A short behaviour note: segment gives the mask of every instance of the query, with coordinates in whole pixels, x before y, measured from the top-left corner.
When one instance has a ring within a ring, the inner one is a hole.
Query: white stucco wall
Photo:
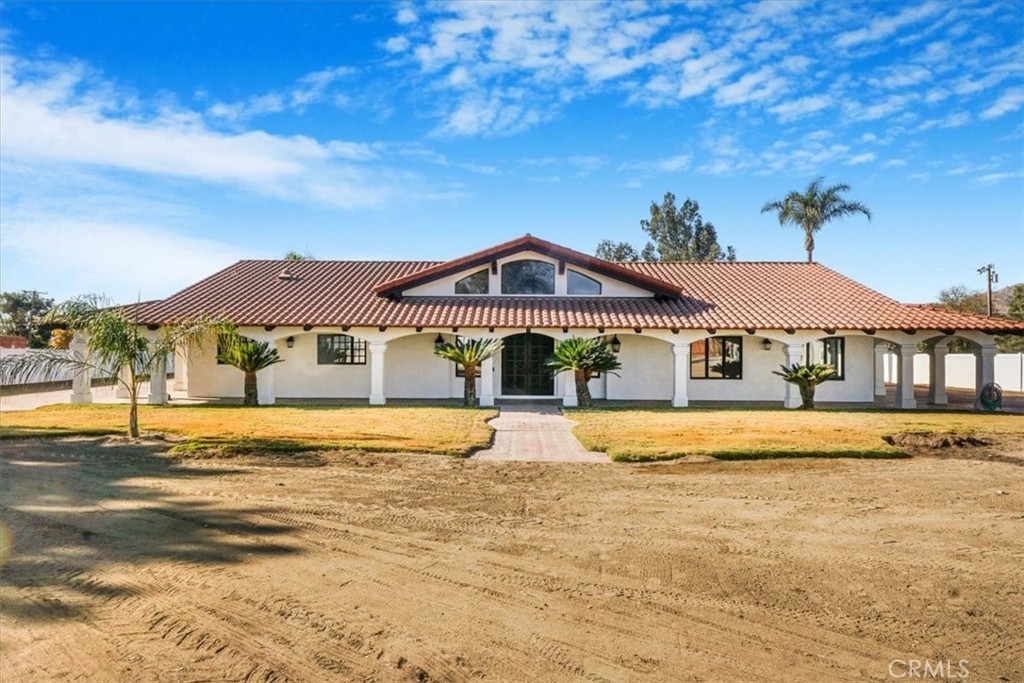
[[[387,351],[385,355],[385,394],[391,398],[438,398],[461,397],[463,393],[464,378],[456,377],[454,364],[433,355],[434,341],[436,334],[422,333],[396,339],[388,343]],[[455,335],[449,335],[448,341],[452,341]],[[479,379],[476,384],[479,390]]]
[[[843,380],[833,380],[825,382],[817,388],[815,398],[822,402],[871,402],[874,398],[874,339],[863,336],[846,336],[844,344],[845,348],[845,371]],[[781,378],[773,375],[774,379],[781,383]],[[779,369],[777,364],[770,369]]]
[[[621,349],[618,355],[622,367],[618,372],[619,376],[608,375],[606,387],[607,398],[614,400],[671,400],[673,393],[673,376],[674,358],[671,345],[663,341],[646,336],[636,334],[631,332],[618,334],[621,344]]]
[[[295,340],[294,347],[289,349],[282,340],[277,343],[278,352],[284,362],[274,366],[274,374],[276,395],[281,398],[368,398],[370,391],[370,374],[369,353],[367,353],[367,363],[358,365],[318,365],[317,360],[317,340],[318,332],[292,334]]]
[[[602,283],[602,292],[600,296],[611,297],[653,297],[652,293],[635,286],[571,264],[566,264],[566,272],[559,274],[558,269],[558,260],[551,257],[533,252],[520,252],[514,255],[498,259],[498,274],[492,273],[489,263],[471,268],[457,274],[445,277],[405,291],[405,296],[454,296],[454,286],[457,281],[471,274],[484,270],[489,273],[489,293],[485,296],[501,296],[501,267],[505,263],[521,260],[536,260],[553,264],[555,268],[555,296],[567,296],[567,275],[569,270],[573,270]]]
[[[995,382],[1008,391],[1024,391],[1024,354],[996,354],[994,362]],[[974,354],[946,354],[946,387],[953,388],[975,389],[976,379],[976,358]],[[914,384],[925,385],[930,384],[930,371],[928,354],[922,353],[914,355]],[[887,352],[885,366],[886,381],[892,383],[896,381],[896,355]]]

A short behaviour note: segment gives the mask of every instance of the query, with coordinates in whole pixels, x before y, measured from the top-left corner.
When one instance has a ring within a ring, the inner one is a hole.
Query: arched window
[[[602,290],[601,282],[572,270],[567,270],[567,293],[571,295],[600,295]]]
[[[534,260],[519,260],[502,265],[501,282],[502,294],[554,294],[555,284],[555,266],[550,263]]]

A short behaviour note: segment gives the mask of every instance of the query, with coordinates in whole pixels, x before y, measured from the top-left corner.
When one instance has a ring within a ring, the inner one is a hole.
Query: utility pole
[[[994,282],[998,284],[998,275],[994,269],[994,264],[990,263],[976,270],[980,274],[986,274],[987,284],[987,314],[990,318],[993,313],[993,297],[992,286]]]

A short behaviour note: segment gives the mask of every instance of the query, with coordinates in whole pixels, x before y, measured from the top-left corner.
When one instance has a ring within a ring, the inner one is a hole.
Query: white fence
[[[75,373],[74,368],[66,368],[49,377],[39,371],[15,384],[26,385],[51,382],[71,382]],[[35,353],[40,351],[32,349],[14,349],[0,348],[0,359]],[[111,368],[102,373],[92,372],[92,379],[103,379],[110,378],[116,375],[116,368]],[[173,358],[169,357],[168,362],[167,373],[173,373]],[[63,355],[70,355],[72,351],[58,351]]]
[[[995,382],[1007,391],[1024,391],[1024,354],[996,354],[994,368]],[[976,389],[976,358],[974,354],[946,354],[946,386],[950,388]],[[928,354],[921,353],[914,356],[914,383],[919,385],[930,384],[930,372]],[[897,378],[897,354],[886,353],[884,363],[884,374],[886,383],[895,383]]]

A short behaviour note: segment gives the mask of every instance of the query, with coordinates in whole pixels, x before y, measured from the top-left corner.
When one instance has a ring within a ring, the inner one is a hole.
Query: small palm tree
[[[824,178],[820,177],[812,181],[803,193],[796,191],[791,192],[782,200],[769,201],[761,208],[761,213],[776,212],[780,225],[791,223],[804,230],[808,262],[813,262],[814,234],[830,221],[856,213],[863,213],[870,221],[872,217],[870,210],[860,202],[847,201],[839,195],[850,190],[850,185],[841,183],[822,189]]]
[[[792,366],[780,365],[782,371],[773,371],[773,373],[781,377],[787,382],[794,384],[799,388],[802,402],[801,409],[814,409],[814,397],[817,386],[835,374],[835,368],[827,364],[810,364],[806,365],[794,364]]]
[[[139,438],[138,405],[140,386],[144,377],[164,370],[164,360],[178,349],[185,353],[200,348],[211,330],[221,329],[224,323],[212,319],[200,318],[180,321],[172,325],[163,326],[150,338],[143,334],[137,307],[113,307],[100,296],[86,295],[60,304],[47,314],[46,320],[63,324],[86,341],[86,352],[82,355],[55,349],[41,349],[28,354],[0,359],[0,379],[4,384],[28,381],[57,380],[65,371],[86,372],[104,375],[113,370],[117,381],[125,388],[129,398],[128,434],[132,438]]]
[[[262,370],[272,365],[284,361],[279,356],[276,348],[272,348],[268,342],[257,341],[248,339],[232,331],[222,336],[222,349],[216,358],[220,362],[234,367],[244,372],[244,406],[259,406],[258,395],[257,373]]]
[[[463,405],[468,406],[475,406],[477,400],[475,382],[480,364],[492,357],[503,347],[503,342],[499,340],[487,339],[468,339],[456,338],[455,343],[443,342],[436,344],[434,350],[435,355],[463,366],[464,372],[464,398]]]
[[[600,337],[591,338],[571,337],[559,342],[554,349],[554,356],[546,363],[557,374],[564,372],[572,372],[574,377],[578,404],[583,407],[592,407],[592,399],[587,382],[602,372],[610,372],[619,369],[621,365],[605,339]]]

